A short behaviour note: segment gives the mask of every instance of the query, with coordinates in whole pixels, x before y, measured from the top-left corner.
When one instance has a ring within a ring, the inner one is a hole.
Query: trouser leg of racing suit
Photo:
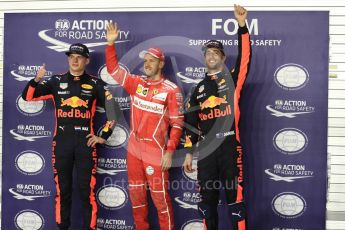
[[[168,191],[168,172],[162,172],[160,163],[162,155],[162,151],[156,147],[152,147],[149,142],[133,140],[129,144],[127,159],[128,167],[129,193],[132,204],[133,216],[137,229],[144,230],[149,230],[149,225],[147,217],[148,213],[146,185],[149,185],[151,197],[157,210],[161,230],[171,230],[174,226],[171,200]]]
[[[53,145],[53,158],[54,180],[56,187],[56,195],[55,202],[56,200],[55,208],[56,222],[60,230],[61,229],[68,229],[70,225],[71,204],[72,194],[73,163],[74,162],[73,145],[74,143],[70,141],[65,143],[62,142],[62,138],[59,134],[54,138]]]
[[[239,143],[234,140],[230,140],[231,145],[226,142],[221,146],[221,153],[218,158],[219,160],[220,173],[220,177],[224,186],[226,198],[228,206],[229,215],[232,223],[232,230],[245,230],[245,220],[246,216],[245,207],[243,200],[242,177],[243,179],[242,166],[242,149]],[[233,146],[233,143],[236,143],[236,146]],[[231,148],[228,147],[231,146]]]
[[[219,201],[219,189],[217,188],[219,181],[219,176],[217,162],[214,152],[208,156],[198,161],[198,181],[200,188],[200,192],[201,200],[198,204],[198,211],[202,218],[205,226],[207,230],[218,230],[218,214],[217,209]]]
[[[92,230],[96,229],[97,219],[97,203],[95,197],[94,189],[96,184],[96,175],[97,159],[96,148],[91,148],[86,145],[86,135],[82,135],[79,144],[76,148],[75,153],[75,167],[77,175],[77,181],[79,193],[82,203],[83,229],[88,230]]]
[[[128,152],[127,155],[128,178],[130,199],[132,204],[132,208],[133,216],[136,227],[137,230],[149,230],[148,215],[147,192],[146,187],[146,182],[145,171],[141,160],[135,156],[130,152]]]
[[[223,143],[213,152],[208,156],[198,161],[198,178],[200,189],[201,201],[198,206],[199,212],[204,220],[207,230],[214,230],[218,229],[218,219],[217,208],[219,197],[219,189],[222,184],[225,189],[228,206],[232,224],[232,229],[237,230],[245,230],[244,220],[245,216],[244,210],[244,205],[242,201],[242,190],[238,188],[238,177],[239,173],[238,166],[238,152],[236,148],[236,141],[229,138],[226,138]]]
[[[86,145],[86,138],[87,132],[80,132],[74,131],[74,127],[66,126],[63,131],[59,130],[53,142],[53,156],[54,178],[56,185],[56,189],[57,193],[56,198],[56,221],[60,229],[68,229],[70,225],[71,204],[72,192],[73,166],[76,165],[77,178],[77,182],[82,203],[83,227],[84,230],[96,229],[96,218],[97,208],[94,193],[96,166],[96,154],[95,149],[91,148]]]
[[[160,165],[156,166],[149,163],[144,163],[145,169],[153,168],[153,172],[147,171],[146,176],[150,189],[150,193],[155,206],[157,210],[158,217],[161,230],[172,230],[174,227],[173,213],[171,200],[170,196],[168,192],[168,183],[169,175],[167,171],[163,172]]]

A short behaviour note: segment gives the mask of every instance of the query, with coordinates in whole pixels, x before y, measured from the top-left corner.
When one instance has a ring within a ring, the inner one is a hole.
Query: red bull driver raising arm
[[[225,68],[224,63],[226,58],[222,43],[216,40],[211,40],[206,43],[203,48],[205,64],[208,70],[206,76],[195,88],[192,92],[187,105],[185,117],[185,137],[186,141],[184,147],[190,149],[185,157],[184,168],[186,172],[193,172],[192,163],[194,147],[198,143],[197,149],[199,153],[198,162],[198,181],[200,188],[201,200],[198,205],[198,210],[203,219],[208,230],[214,230],[218,229],[218,214],[217,209],[219,201],[219,189],[222,185],[225,190],[229,214],[232,225],[232,230],[245,230],[245,206],[243,201],[242,186],[243,179],[242,164],[242,149],[240,143],[240,135],[238,127],[240,115],[239,101],[243,85],[248,74],[251,55],[251,51],[249,34],[245,22],[247,15],[246,9],[238,5],[234,5],[234,14],[239,26],[238,33],[238,56],[234,70],[230,74]]]
[[[62,230],[69,229],[71,209],[73,168],[75,166],[77,173],[77,181],[80,197],[82,201],[83,230],[96,229],[97,215],[97,206],[95,198],[94,190],[96,182],[96,169],[97,157],[95,145],[98,143],[103,144],[111,134],[120,113],[119,107],[112,98],[111,93],[105,89],[105,85],[101,80],[93,77],[84,72],[90,61],[88,48],[82,44],[78,43],[70,46],[69,51],[65,53],[68,57],[69,70],[66,74],[55,75],[46,80],[41,81],[45,74],[45,63],[39,70],[36,77],[29,82],[22,93],[23,100],[32,101],[52,99],[55,105],[55,110],[56,124],[52,148],[54,179],[56,186],[56,212],[55,216],[58,227]],[[101,136],[96,136],[94,133],[93,120],[96,109],[96,105],[106,108],[108,121],[103,129]]]
[[[168,191],[168,170],[171,166],[172,162],[172,155],[178,145],[183,129],[183,99],[179,88],[173,83],[165,78],[161,73],[165,63],[165,57],[163,51],[159,48],[150,48],[141,52],[139,55],[144,61],[144,71],[146,76],[135,75],[128,72],[119,66],[116,50],[114,43],[118,37],[119,31],[116,24],[109,24],[107,28],[107,39],[108,45],[106,49],[106,63],[109,74],[127,91],[131,98],[131,126],[127,157],[129,190],[134,220],[137,230],[150,230],[148,220],[148,206],[146,194],[146,183],[150,188],[151,195],[158,214],[160,229],[165,230],[170,230],[174,228],[174,223],[171,200]]]

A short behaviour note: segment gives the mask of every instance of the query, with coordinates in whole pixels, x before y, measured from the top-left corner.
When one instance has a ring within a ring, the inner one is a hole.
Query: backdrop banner
[[[233,67],[237,56],[237,23],[230,8],[228,12],[119,12],[47,13],[5,13],[4,64],[3,147],[2,200],[2,229],[21,229],[25,230],[56,229],[54,207],[56,193],[53,178],[51,145],[55,127],[54,105],[52,101],[25,102],[21,97],[21,93],[27,82],[35,76],[42,63],[46,63],[47,77],[68,71],[67,58],[65,54],[71,44],[81,42],[87,45],[91,52],[91,62],[88,66],[87,72],[105,81],[109,86],[124,115],[107,144],[98,147],[97,185],[95,191],[99,208],[97,224],[98,229],[135,229],[128,192],[126,154],[129,125],[130,97],[108,74],[105,67],[106,25],[111,22],[117,22],[120,29],[119,38],[116,45],[121,66],[136,74],[143,74],[143,62],[138,56],[139,52],[150,47],[161,47],[167,56],[164,74],[181,88],[186,99],[191,88],[203,78],[206,71],[201,47],[209,39],[222,40],[227,55],[226,64],[229,70]],[[262,12],[250,12],[247,22],[251,37],[252,49],[252,62],[241,100],[241,139],[244,151],[245,198],[248,211],[248,230],[325,230],[326,191],[327,185],[327,126],[329,35],[329,12]],[[185,173],[182,168],[185,152],[181,147],[174,155],[173,167],[170,171],[170,193],[172,197],[176,230],[203,229],[202,221],[197,212],[197,204],[200,199],[196,182],[197,172]],[[78,190],[74,185],[72,230],[81,229],[80,204]],[[230,229],[223,195],[219,204],[221,229]],[[95,131],[100,132],[105,119],[104,108],[97,108]],[[151,229],[159,229],[156,212],[150,201],[150,215]]]

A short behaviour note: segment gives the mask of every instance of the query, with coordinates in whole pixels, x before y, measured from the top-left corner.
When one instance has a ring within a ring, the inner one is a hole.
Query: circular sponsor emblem
[[[117,124],[114,129],[111,136],[109,137],[105,143],[105,146],[111,148],[115,149],[124,146],[129,136],[127,129],[123,126],[119,124]],[[104,126],[100,128],[98,132],[98,135],[101,135]]]
[[[296,193],[290,192],[284,192],[286,193],[281,193],[275,196],[272,201],[272,208],[275,213],[279,216],[285,218],[295,218],[301,216],[305,211],[306,207],[306,203],[303,197],[300,195]]]
[[[43,157],[40,153],[30,150],[28,150],[23,152],[19,153],[15,160],[15,163],[17,170],[26,175],[36,175],[40,173],[41,173],[44,168],[45,164],[45,161]]]
[[[202,221],[200,220],[191,220],[187,222],[181,227],[181,230],[202,230],[204,229],[204,225]]]
[[[274,73],[275,79],[276,84],[280,87],[286,90],[297,90],[302,88],[308,83],[309,79],[309,74],[307,70],[302,66],[297,64],[289,63],[291,64],[286,64],[279,67],[278,68]]]
[[[191,173],[185,171],[183,167],[181,167],[182,173],[185,178],[189,180],[197,181],[197,159],[193,159],[192,164],[192,169],[196,170],[195,171]]]
[[[103,81],[109,85],[116,86],[117,86],[120,84],[108,73],[106,65],[102,65],[104,66],[101,66],[98,72],[98,75]],[[125,71],[129,72],[128,68],[124,65],[121,63],[119,63],[120,68],[125,70]]]
[[[153,175],[154,173],[154,168],[152,166],[148,166],[147,168],[146,166],[146,173],[149,175]]]
[[[44,109],[45,105],[45,102],[43,101],[26,101],[21,97],[23,96],[19,95],[16,101],[16,103],[18,111],[27,116],[34,116],[42,113]]]
[[[301,152],[307,147],[308,143],[308,139],[306,135],[301,131],[297,129],[293,128],[287,128],[279,131],[274,135],[273,139],[273,143],[276,149],[282,153],[290,155],[297,154]]]
[[[15,216],[15,222],[14,220],[17,229],[22,230],[38,230],[43,229],[44,224],[44,220],[42,216],[37,212],[33,210],[24,210],[20,212]]]
[[[101,206],[106,209],[110,210],[114,210],[122,208],[127,202],[128,200],[128,196],[125,190],[122,188],[118,186],[114,185],[106,185],[99,189],[97,193],[97,198]]]

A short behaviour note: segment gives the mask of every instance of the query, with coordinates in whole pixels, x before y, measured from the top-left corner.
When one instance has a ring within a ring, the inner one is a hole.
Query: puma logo
[[[64,130],[64,126],[59,126],[59,127],[63,132]]]
[[[239,216],[237,217],[241,218],[241,214],[240,216],[241,211],[240,211],[237,213],[232,212],[233,217],[234,216]]]
[[[199,207],[199,209],[203,214],[204,217],[205,215],[206,210],[204,210]]]

